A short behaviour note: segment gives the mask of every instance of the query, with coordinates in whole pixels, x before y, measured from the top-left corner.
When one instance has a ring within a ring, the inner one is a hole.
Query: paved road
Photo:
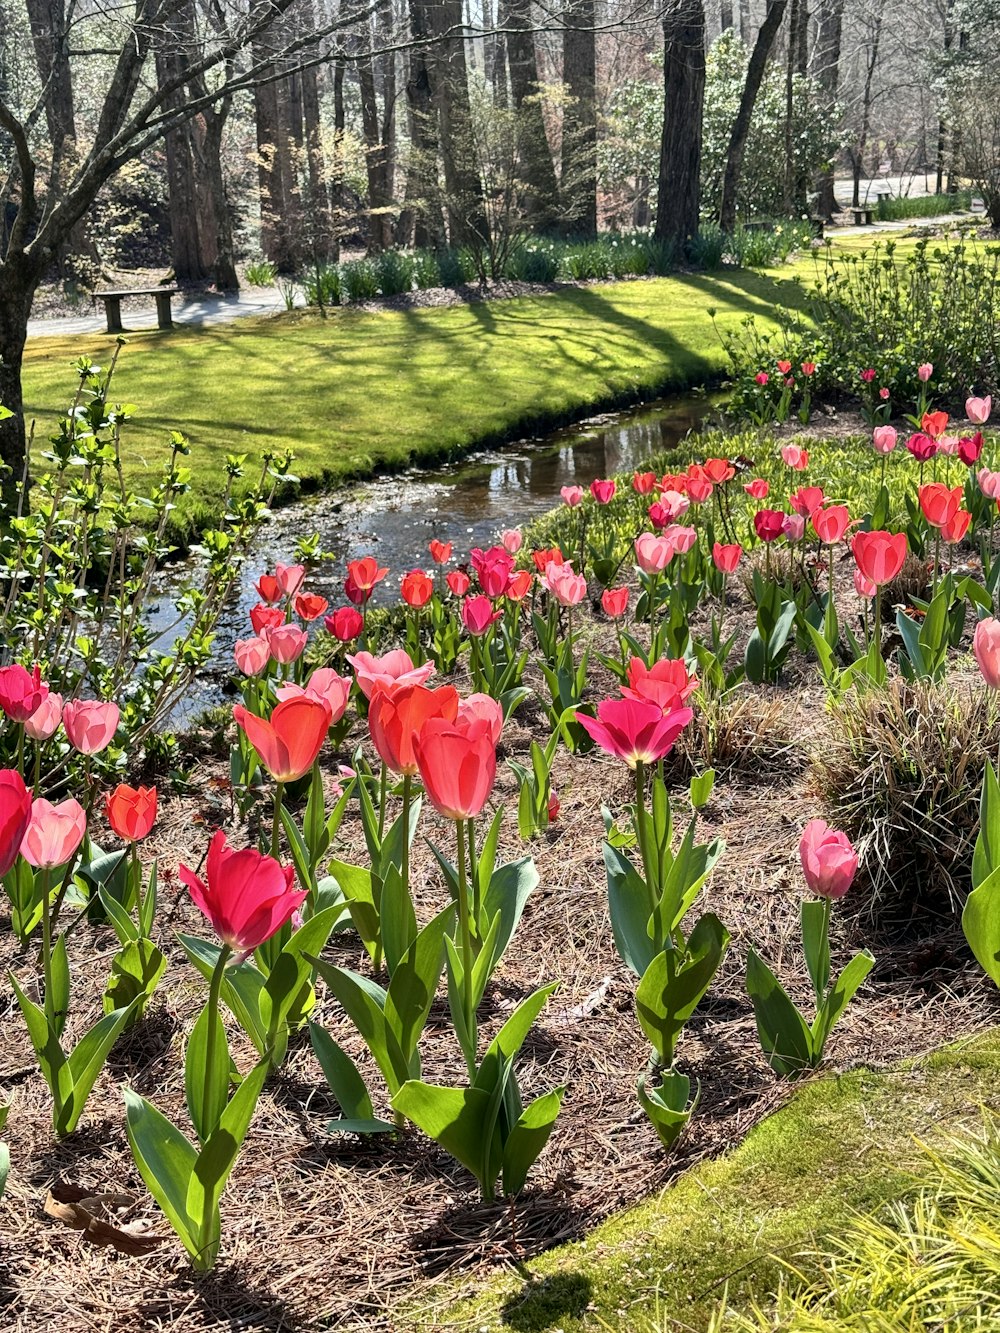
[[[284,301],[275,289],[250,288],[233,295],[194,297],[176,296],[172,303],[175,322],[202,325],[222,324],[244,316],[272,314],[285,310]],[[42,317],[29,319],[28,337],[58,335],[63,336],[106,331],[103,302],[95,302],[93,310],[85,315],[60,317]],[[126,328],[137,330],[157,327],[155,305],[151,302],[148,308],[123,309],[122,321]]]

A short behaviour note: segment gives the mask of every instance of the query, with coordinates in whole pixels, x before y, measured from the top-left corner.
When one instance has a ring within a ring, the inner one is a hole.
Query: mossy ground
[[[1000,1067],[1000,1029],[948,1047],[927,1057],[880,1072],[860,1069],[811,1081],[726,1155],[691,1170],[658,1196],[606,1222],[583,1241],[550,1252],[521,1271],[494,1279],[478,1292],[458,1292],[454,1301],[398,1313],[398,1328],[514,1329],[524,1333],[590,1333],[607,1327],[623,1333],[706,1329],[727,1288],[733,1307],[751,1290],[759,1296],[776,1284],[781,1256],[794,1257],[815,1238],[838,1228],[854,1210],[868,1212],[912,1189],[924,1158],[919,1146],[979,1120],[983,1106],[997,1106],[997,1072]]]

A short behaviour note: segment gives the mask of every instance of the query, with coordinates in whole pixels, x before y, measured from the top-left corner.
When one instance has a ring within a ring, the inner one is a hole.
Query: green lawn
[[[515,1273],[499,1276],[477,1292],[469,1289],[399,1312],[399,1326],[527,1333],[593,1333],[610,1328],[617,1333],[671,1333],[705,1329],[728,1287],[730,1305],[738,1307],[750,1292],[765,1295],[781,1271],[777,1256],[793,1261],[821,1234],[837,1228],[852,1210],[868,1211],[905,1193],[925,1159],[919,1145],[980,1121],[983,1106],[998,1107],[997,1075],[1000,1070],[1000,1030],[883,1072],[859,1070],[805,1084],[784,1108],[767,1119],[728,1153],[693,1170],[653,1199],[602,1224],[585,1241],[558,1248]]]
[[[776,276],[745,271],[688,275],[567,290],[548,296],[397,313],[334,312],[326,322],[313,313],[244,319],[225,326],[133,334],[121,356],[115,400],[133,402],[140,409],[126,436],[126,464],[138,470],[161,460],[168,430],[181,429],[193,443],[194,485],[184,512],[196,522],[212,515],[213,499],[221,489],[225,454],[289,448],[297,455],[293,471],[308,485],[316,486],[513,437],[618,403],[719,378],[725,361],[707,309],[716,308],[720,325],[732,327],[749,314],[768,319],[776,303],[799,300],[789,267]],[[106,334],[85,337],[32,339],[27,346],[24,375],[27,410],[43,419],[68,403],[75,385],[68,363],[83,354],[102,362],[113,344]]]

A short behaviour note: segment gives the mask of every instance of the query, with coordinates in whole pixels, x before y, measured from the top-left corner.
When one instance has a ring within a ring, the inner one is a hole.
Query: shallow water
[[[472,546],[489,546],[505,528],[522,525],[560,503],[560,487],[575,483],[586,487],[592,479],[630,469],[677,444],[711,415],[715,405],[705,396],[668,397],[626,412],[597,416],[555,432],[467,455],[458,463],[419,467],[276,510],[256,540],[253,554],[219,624],[213,668],[192,688],[174,725],[221,700],[220,681],[230,673],[234,640],[250,635],[249,610],[259,600],[253,585],[263,571],[293,560],[296,539],[318,532],[322,549],[333,557],[310,572],[308,588],[329,598],[332,607],[344,603],[342,584],[346,562],[370,554],[391,571],[376,591],[375,602],[397,600],[400,576],[414,567],[429,568],[428,542],[435,537],[453,541],[459,560]],[[188,564],[165,571],[158,600],[150,605],[150,622],[159,629],[173,621],[172,593],[192,575]]]

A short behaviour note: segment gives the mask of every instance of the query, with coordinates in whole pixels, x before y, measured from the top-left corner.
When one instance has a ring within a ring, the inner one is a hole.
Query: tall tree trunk
[[[501,26],[508,30],[506,34],[512,101],[523,121],[524,176],[528,186],[528,212],[533,227],[540,231],[549,230],[555,223],[559,210],[559,188],[539,97],[540,83],[534,34],[531,29],[530,0],[499,0],[498,14]]]
[[[868,53],[867,67],[862,99],[862,123],[856,146],[851,152],[853,171],[853,208],[860,208],[860,182],[871,123],[872,91],[875,73],[878,66],[884,12],[880,8],[875,16],[872,28],[872,38]]]
[[[590,235],[597,233],[597,154],[595,0],[572,0],[564,12],[563,59],[563,82],[570,100],[563,115],[560,186],[565,230]]]
[[[734,27],[734,14],[732,0],[720,0],[720,31],[724,32]]]
[[[815,53],[815,76],[821,93],[823,110],[830,116],[837,103],[842,39],[842,24],[845,0],[818,0],[816,12],[817,30]],[[819,215],[831,222],[834,214],[839,209],[835,199],[834,180],[834,165],[832,161],[819,175],[817,181]]]
[[[746,78],[740,103],[730,136],[724,173],[720,209],[720,223],[724,231],[731,232],[736,224],[737,200],[747,138],[749,133],[753,111],[771,50],[789,0],[768,0],[768,9],[749,60]]]
[[[411,38],[415,44],[409,55],[406,89],[411,135],[411,152],[407,172],[405,199],[413,219],[413,243],[420,247],[438,247],[444,244],[444,229],[440,211],[435,202],[438,192],[427,187],[431,177],[436,177],[439,158],[439,134],[434,61],[428,43],[433,29],[428,0],[407,0]]]
[[[0,403],[13,414],[0,422],[0,464],[5,465],[0,481],[0,494],[9,505],[15,501],[21,484],[25,455],[25,426],[21,377],[23,353],[27,335],[27,322],[40,273],[37,263],[21,250],[8,250],[0,270]]]
[[[450,236],[453,243],[461,243],[468,231],[482,231],[482,189],[477,167],[465,48],[462,0],[432,0],[429,9],[435,31],[440,39],[436,48],[435,71],[435,87]]]
[[[750,0],[739,0],[739,20],[740,36],[745,45],[749,45],[752,37],[752,24],[750,4]]]
[[[273,66],[264,70],[265,80],[254,89],[254,98],[258,169],[258,181],[261,215],[261,247],[263,254],[285,272],[293,271],[295,266],[287,224],[291,208],[291,184],[286,175],[288,166],[287,131],[279,98],[278,81],[269,77],[275,71]],[[254,45],[253,58],[256,64],[265,62],[274,49],[272,33],[268,33]]]
[[[705,17],[703,0],[673,0],[663,18],[664,44],[664,115],[659,166],[655,238],[673,243],[679,251],[698,232],[699,223],[701,154],[705,81]]]
[[[168,133],[165,140],[167,173],[168,211],[171,235],[171,260],[177,279],[200,282],[209,277],[216,255],[210,222],[211,205],[207,195],[206,166],[203,151],[205,120],[184,123]],[[194,41],[194,5],[187,0],[172,11],[166,20],[155,51],[156,76],[161,85],[185,73]],[[165,99],[165,109],[175,111],[185,103],[186,91],[180,86]]]
[[[214,285],[218,291],[234,292],[239,290],[239,282],[235,264],[235,245],[230,202],[227,194],[221,156],[222,139],[230,105],[228,98],[219,107],[206,109],[203,115],[203,131],[196,149],[200,154],[200,175],[205,186],[210,207],[207,225],[210,229],[209,237],[213,253],[212,270]]]
[[[385,211],[388,206],[385,184],[385,148],[380,131],[374,64],[372,58],[366,54],[358,63],[365,159],[369,199],[368,253],[377,253],[387,248],[388,219]]]
[[[341,225],[345,212],[344,187],[344,152],[343,147],[346,128],[346,114],[343,89],[345,72],[345,61],[337,60],[334,65],[333,80],[334,110],[334,148],[333,179],[330,192],[331,236],[330,256],[333,261],[338,262],[340,258]]]

